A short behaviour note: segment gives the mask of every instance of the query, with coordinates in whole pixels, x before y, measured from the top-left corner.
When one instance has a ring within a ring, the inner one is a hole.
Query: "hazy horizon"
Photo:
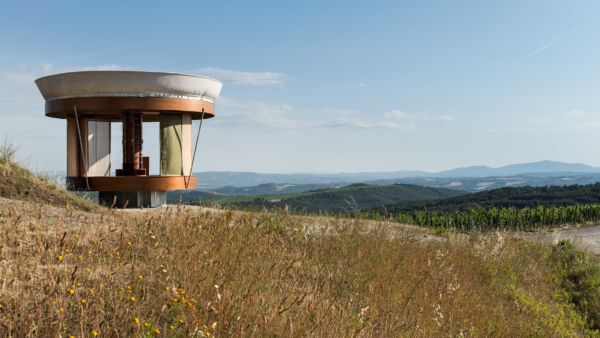
[[[408,172],[418,172],[430,174],[433,174],[460,169],[469,168],[483,167],[491,169],[500,169],[506,167],[517,165],[525,165],[546,162],[550,162],[569,165],[581,165],[590,167],[594,169],[600,169],[600,167],[593,166],[585,163],[575,162],[565,162],[550,160],[542,160],[542,161],[519,163],[511,163],[495,167],[490,166],[483,164],[477,164],[465,166],[447,168],[439,170],[415,169],[401,169],[385,171],[376,171],[372,170],[368,171],[295,171],[279,172],[257,171],[235,170],[194,170],[194,173],[213,172],[228,173],[226,172],[237,173],[264,174],[265,175],[300,175],[304,174],[311,175],[350,174],[370,174],[385,173]],[[55,170],[39,171],[33,170],[36,172],[44,174],[60,173],[64,174],[67,170],[61,169]],[[22,163],[27,166],[31,164],[26,160]],[[584,173],[592,173],[590,172],[581,172]]]

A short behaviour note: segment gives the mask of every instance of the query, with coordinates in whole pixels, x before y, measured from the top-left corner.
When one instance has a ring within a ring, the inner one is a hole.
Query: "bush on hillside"
[[[557,263],[557,269],[561,279],[562,287],[568,300],[574,304],[580,312],[585,315],[593,328],[600,329],[600,265],[597,258],[591,256],[583,251],[576,248],[573,243],[567,240],[562,240],[556,248],[554,256]]]

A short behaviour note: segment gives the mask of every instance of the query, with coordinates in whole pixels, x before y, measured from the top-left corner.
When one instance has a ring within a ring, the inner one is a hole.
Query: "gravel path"
[[[572,241],[578,247],[585,249],[594,254],[600,255],[600,225],[593,225],[579,228],[567,229],[558,229],[546,232],[542,232],[524,233],[522,237],[526,238],[530,238],[553,244],[557,243],[561,240],[567,239]]]

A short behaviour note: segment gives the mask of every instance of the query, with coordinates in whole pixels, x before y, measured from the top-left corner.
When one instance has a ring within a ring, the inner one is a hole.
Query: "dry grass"
[[[41,202],[57,206],[71,206],[76,208],[90,211],[93,210],[98,210],[98,205],[88,200],[83,199],[72,193],[66,191],[47,179],[34,175],[30,171],[19,164],[15,159],[15,148],[5,143],[4,145],[0,145],[0,197],[5,197],[22,200]]]
[[[11,160],[0,161],[0,188],[6,196],[22,200],[0,198],[0,337],[171,336],[484,336],[571,336],[594,335],[574,305],[572,296],[586,270],[569,271],[556,269],[557,251],[550,247],[498,235],[437,237],[413,227],[395,226],[357,220],[290,216],[285,214],[259,214],[177,208],[145,213],[126,213],[99,208],[66,193],[44,180],[39,180]],[[33,185],[29,194],[16,190],[15,182]],[[587,314],[597,307],[576,303]]]
[[[554,274],[548,247],[500,237],[469,238],[464,240],[424,241],[400,234],[392,239],[376,229],[365,232],[360,224],[332,224],[334,236],[309,235],[299,226],[296,218],[285,215],[237,213],[209,213],[175,209],[148,214],[91,213],[1,199],[0,207],[0,336],[89,336],[97,332],[99,336],[307,336],[522,336],[579,336],[586,333],[584,321],[571,305],[555,295],[560,285],[550,277]]]

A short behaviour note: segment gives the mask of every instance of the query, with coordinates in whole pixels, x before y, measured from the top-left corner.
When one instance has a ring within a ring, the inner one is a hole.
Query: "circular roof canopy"
[[[222,86],[222,82],[208,77],[184,74],[156,72],[128,71],[80,71],[51,75],[40,78],[35,81],[42,95],[46,101],[46,116],[64,118],[73,115],[75,105],[82,116],[96,119],[113,120],[119,120],[122,112],[132,110],[141,111],[151,119],[159,112],[166,111],[177,111],[193,113],[193,118],[214,117],[214,102],[220,93]]]

